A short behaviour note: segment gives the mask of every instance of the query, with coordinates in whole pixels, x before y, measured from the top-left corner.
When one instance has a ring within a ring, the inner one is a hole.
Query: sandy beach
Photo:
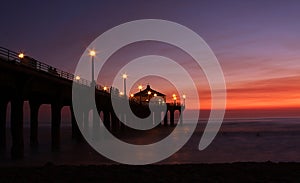
[[[300,163],[274,163],[266,162],[264,163],[244,163],[222,164],[193,164],[171,165],[157,165],[139,166],[117,165],[108,165],[72,166],[56,166],[52,164],[47,164],[40,167],[25,167],[13,168],[11,167],[1,168],[0,173],[0,182],[54,182],[136,182],[200,182],[198,181],[205,182],[298,182],[300,179]]]

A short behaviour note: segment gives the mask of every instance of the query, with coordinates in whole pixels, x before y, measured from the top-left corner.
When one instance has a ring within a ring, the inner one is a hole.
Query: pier
[[[12,140],[11,155],[13,159],[18,159],[24,157],[23,116],[23,105],[26,100],[29,104],[30,112],[30,144],[33,148],[38,146],[38,116],[40,106],[44,104],[51,104],[51,146],[54,151],[59,150],[60,144],[61,111],[63,107],[68,106],[71,112],[72,132],[72,137],[78,140],[83,138],[77,124],[82,125],[87,124],[89,111],[88,109],[83,112],[81,120],[76,123],[72,107],[72,86],[74,82],[84,89],[88,89],[95,87],[96,106],[99,114],[103,113],[103,126],[113,133],[117,133],[127,127],[119,119],[124,114],[115,114],[111,101],[111,97],[117,97],[121,102],[124,97],[117,94],[119,93],[112,94],[118,90],[110,86],[110,89],[98,84],[93,85],[92,82],[78,77],[71,73],[69,73],[19,53],[0,47],[0,87],[1,91],[0,102],[0,152],[6,150],[6,129],[7,107],[10,102],[11,106],[10,127]],[[175,102],[173,103],[166,103],[167,109],[164,119],[159,123],[165,126],[175,126],[174,115],[176,110],[181,114],[185,106]],[[133,110],[141,114],[154,115],[144,111],[149,110],[149,104],[130,99],[130,105]],[[162,111],[155,111],[155,116],[160,118]],[[182,115],[180,115],[180,123],[182,123]]]

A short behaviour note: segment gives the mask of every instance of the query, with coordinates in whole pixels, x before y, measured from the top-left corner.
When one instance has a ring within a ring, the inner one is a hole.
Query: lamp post
[[[174,105],[176,104],[176,98],[177,100],[176,95],[177,94],[173,94],[172,97],[173,97]]]
[[[126,80],[128,76],[126,75],[128,74],[123,74],[122,76],[123,80],[124,94],[125,98],[127,96],[126,93]]]
[[[148,91],[148,100],[150,103],[150,99],[151,91]]]
[[[142,89],[142,85],[139,85],[138,88],[140,92],[140,105],[142,100],[142,95],[141,91]]]
[[[91,55],[92,61],[92,84],[91,82],[93,88],[95,86],[94,71],[94,58],[96,55],[96,51],[94,50],[90,50],[89,53],[90,57]]]
[[[175,97],[177,96],[173,97],[174,103],[175,106],[176,104],[177,97]]]

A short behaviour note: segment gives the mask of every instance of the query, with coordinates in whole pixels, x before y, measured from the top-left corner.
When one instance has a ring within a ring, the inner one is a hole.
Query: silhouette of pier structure
[[[60,137],[61,111],[64,106],[68,106],[71,110],[72,138],[80,140],[82,137],[78,124],[83,124],[88,122],[89,110],[84,111],[82,115],[82,121],[76,122],[72,106],[72,85],[74,81],[80,86],[87,89],[93,86],[90,81],[77,77],[70,73],[61,70],[36,60],[28,56],[0,47],[0,80],[1,84],[0,109],[0,152],[4,152],[6,148],[6,129],[7,107],[10,102],[11,106],[10,127],[12,140],[11,155],[13,159],[23,158],[24,152],[23,125],[23,103],[28,100],[30,111],[30,145],[34,147],[38,146],[38,115],[40,106],[44,104],[51,104],[51,146],[53,150],[58,150],[60,145]],[[95,86],[95,94],[96,106],[99,114],[102,113],[103,126],[104,126],[113,133],[117,133],[127,127],[118,119],[122,118],[122,114],[115,114],[111,101],[111,97],[117,97],[121,101],[124,96],[119,96],[117,89],[112,87],[109,89],[97,84]],[[175,102],[173,103],[166,103],[167,109],[164,119],[159,124],[163,123],[164,126],[175,126],[174,115],[176,110],[181,114],[185,106]],[[148,105],[143,104],[135,100],[129,100],[132,110],[137,112],[141,116],[151,115]],[[161,115],[161,111],[157,111],[158,115],[153,115],[160,119]],[[180,116],[180,123],[182,123],[182,114]]]

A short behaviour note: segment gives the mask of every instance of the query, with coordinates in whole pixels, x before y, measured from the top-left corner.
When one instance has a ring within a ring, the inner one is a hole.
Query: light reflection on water
[[[160,163],[174,164],[179,163],[215,163],[245,161],[254,161],[258,162],[271,161],[279,162],[280,161],[293,161],[300,162],[300,118],[258,118],[256,119],[226,119],[222,125],[220,130],[217,136],[207,149],[200,151],[197,148],[205,126],[206,121],[200,121],[192,137],[183,148],[173,155]],[[51,152],[51,129],[49,124],[39,124],[39,148],[34,150],[29,147],[29,130],[28,125],[24,125],[25,158],[18,162],[10,160],[8,148],[5,157],[0,160],[0,166],[15,165],[42,165],[49,161],[58,164],[110,164],[115,162],[106,159],[93,150],[89,145],[82,143],[78,143],[71,139],[71,127],[66,123],[62,123],[61,134],[61,151],[56,153]],[[153,139],[164,136],[170,133],[170,127],[163,127],[156,129],[150,133],[145,133],[142,137],[128,136],[130,140],[140,143]],[[176,138],[176,133],[187,134],[191,129],[187,121],[185,121],[183,126],[176,132],[174,138]],[[11,146],[11,140],[10,131],[8,128],[7,133],[8,147]],[[137,158],[145,158],[143,154],[137,154]],[[159,152],[159,149],[154,149],[153,152]],[[122,149],[117,152],[122,154]],[[151,152],[147,155],[151,155]]]

